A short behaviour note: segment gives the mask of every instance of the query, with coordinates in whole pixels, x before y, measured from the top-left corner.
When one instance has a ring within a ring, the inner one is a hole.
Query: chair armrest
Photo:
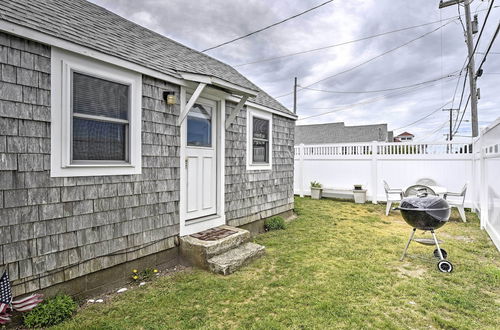
[[[445,194],[448,196],[462,197],[462,194],[461,193],[457,193],[449,192]]]
[[[400,193],[404,191],[401,189],[390,189],[386,192],[391,193]]]

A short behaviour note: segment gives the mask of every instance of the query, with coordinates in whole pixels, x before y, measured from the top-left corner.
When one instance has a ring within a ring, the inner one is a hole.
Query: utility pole
[[[466,22],[466,39],[468,50],[468,69],[470,90],[471,100],[471,112],[472,132],[472,136],[475,137],[479,135],[478,128],[477,101],[476,77],[475,72],[474,54],[473,36],[473,28],[471,20],[470,5],[471,0],[451,0],[445,1],[441,0],[439,6],[440,9],[453,5],[459,5],[460,3],[464,3],[465,14]]]
[[[453,130],[452,126],[453,122],[453,118],[452,115],[453,111],[456,111],[460,109],[455,109],[449,108],[451,109],[443,109],[443,111],[449,111],[449,134],[447,134],[447,140],[450,141],[453,139]]]
[[[294,96],[293,111],[295,115],[297,112],[297,77],[295,77],[294,80]]]

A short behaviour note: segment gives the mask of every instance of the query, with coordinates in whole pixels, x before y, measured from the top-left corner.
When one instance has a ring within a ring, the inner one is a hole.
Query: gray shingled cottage
[[[135,24],[85,0],[1,0],[0,12],[0,265],[7,265],[15,296],[42,289],[53,292],[60,290],[73,294],[98,290],[108,282],[126,278],[131,268],[178,264],[180,238],[223,225],[250,227],[266,217],[289,212],[293,209],[293,155],[295,115],[228,65]]]

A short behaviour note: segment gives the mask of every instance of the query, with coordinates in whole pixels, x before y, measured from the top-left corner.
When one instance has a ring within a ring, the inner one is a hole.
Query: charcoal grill
[[[409,225],[413,227],[410,237],[407,243],[402,256],[400,260],[403,260],[411,242],[414,241],[426,245],[435,245],[434,256],[439,258],[437,266],[440,272],[452,272],[453,266],[447,259],[447,252],[440,248],[439,241],[436,236],[435,230],[445,225],[448,221],[451,213],[449,203],[444,199],[437,196],[430,196],[425,191],[421,191],[415,196],[403,198],[400,205],[396,210],[400,210],[403,218]],[[417,229],[425,231],[430,231],[432,235],[432,240],[428,239],[413,239]]]

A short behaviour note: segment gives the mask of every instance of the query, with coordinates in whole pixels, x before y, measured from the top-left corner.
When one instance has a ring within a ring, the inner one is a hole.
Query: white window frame
[[[124,175],[141,174],[141,163],[142,159],[141,150],[141,118],[142,78],[141,74],[105,63],[83,56],[52,47],[51,54],[51,177],[99,176],[112,175]],[[71,76],[74,71],[91,76],[127,85],[130,89],[129,107],[128,152],[128,161],[81,161],[71,162],[72,121],[71,98]]]
[[[273,154],[273,130],[272,113],[267,112],[263,111],[247,106],[247,153],[246,161],[247,167],[247,171],[258,170],[272,170]],[[253,162],[253,118],[255,117],[269,121],[269,162],[266,164]]]

